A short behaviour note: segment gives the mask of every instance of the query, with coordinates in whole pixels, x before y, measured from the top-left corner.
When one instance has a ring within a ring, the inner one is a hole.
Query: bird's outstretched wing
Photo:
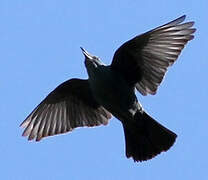
[[[192,27],[194,22],[181,23],[185,20],[185,15],[175,20],[154,29],[138,36],[130,40],[125,43],[115,52],[111,66],[115,70],[119,71],[124,77],[129,84],[135,86],[138,91],[143,95],[152,94],[152,95],[156,94],[157,89],[163,79],[168,67],[172,65],[176,61],[178,57],[185,45],[188,41],[194,39],[193,33],[197,30]]]
[[[23,122],[20,126],[24,128],[23,136],[28,136],[28,140],[36,139],[36,141],[42,140],[41,138],[58,134],[64,133],[72,130],[77,127],[88,126],[88,127],[101,125],[102,124],[106,125],[111,117],[111,114],[105,109],[97,103],[92,94],[89,85],[88,80],[74,79],[70,79],[60,85],[45,98],[33,111]]]

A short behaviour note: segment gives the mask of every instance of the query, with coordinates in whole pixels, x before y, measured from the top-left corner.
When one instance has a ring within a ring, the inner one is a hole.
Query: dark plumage
[[[71,79],[61,84],[44,99],[20,125],[25,129],[22,136],[28,136],[29,140],[35,139],[38,141],[45,137],[67,132],[72,131],[75,127],[106,125],[113,114],[122,124],[124,129],[126,145],[126,157],[131,157],[136,161],[142,161],[150,159],[163,151],[167,151],[174,143],[177,135],[173,132],[164,127],[147,114],[139,103],[135,94],[135,88],[143,95],[151,94],[154,95],[163,79],[168,67],[172,65],[176,60],[187,42],[194,38],[193,33],[197,30],[192,27],[194,22],[181,23],[185,20],[185,15],[171,22],[140,35],[124,43],[115,53],[111,65],[107,66],[102,63],[98,57],[91,55],[81,47],[85,58],[85,64],[89,77],[87,80],[75,79]]]

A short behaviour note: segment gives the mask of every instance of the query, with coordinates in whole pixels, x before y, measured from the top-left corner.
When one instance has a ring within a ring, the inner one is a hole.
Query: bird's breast
[[[123,111],[127,111],[132,108],[137,100],[134,91],[134,89],[129,87],[127,83],[125,81],[120,75],[115,72],[112,71],[109,66],[104,66],[100,68],[97,68],[89,78],[89,81],[91,89],[95,98],[98,102],[99,103],[112,113],[115,112],[123,110]]]

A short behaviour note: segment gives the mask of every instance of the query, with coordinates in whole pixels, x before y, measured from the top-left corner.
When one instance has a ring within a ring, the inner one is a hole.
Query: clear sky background
[[[201,179],[208,179],[208,123],[207,119],[208,59],[207,53],[208,31],[208,0],[191,0],[187,1],[175,0],[170,1],[164,0],[127,1],[119,0],[96,1],[72,0],[0,0],[0,100],[0,133],[1,137],[0,146],[0,179],[5,180],[100,180],[147,180],[151,179],[158,180],[164,179],[169,180],[186,179],[190,180]],[[109,64],[115,51],[121,44],[139,34],[168,22],[184,14],[187,14],[187,21],[195,21],[197,30],[194,40],[189,43],[183,51],[178,60],[169,70],[156,95],[144,97],[137,92],[138,98],[149,114],[178,135],[177,141],[169,151],[161,154],[152,160],[140,163],[134,163],[133,160],[125,158],[124,137],[123,130],[120,122],[113,117],[108,126],[92,128],[79,128],[68,134],[47,138],[38,143],[29,141],[21,136],[22,130],[19,125],[41,100],[58,85],[64,81],[73,77],[86,78],[87,74],[84,65],[84,58],[79,47],[82,46],[92,53],[99,56],[105,63]]]

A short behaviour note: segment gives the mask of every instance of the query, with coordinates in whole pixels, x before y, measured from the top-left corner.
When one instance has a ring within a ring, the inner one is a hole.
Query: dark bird
[[[45,137],[72,131],[75,127],[106,125],[111,117],[114,116],[122,123],[124,131],[126,147],[126,155],[128,158],[132,157],[134,161],[144,161],[152,158],[158,154],[169,149],[175,142],[177,135],[160,124],[144,111],[135,94],[136,89],[143,95],[151,94],[152,95],[156,94],[158,87],[162,81],[167,70],[176,60],[187,42],[194,38],[193,34],[196,30],[193,26],[194,22],[181,23],[185,20],[185,15],[175,20],[133,38],[125,43],[116,50],[111,65],[106,65],[97,57],[90,54],[85,50],[81,48],[85,58],[85,65],[89,78],[85,80],[79,79],[71,79],[63,83],[53,90],[32,112],[22,123],[20,126],[24,128],[23,136],[28,136],[29,140],[35,139],[38,141]]]

